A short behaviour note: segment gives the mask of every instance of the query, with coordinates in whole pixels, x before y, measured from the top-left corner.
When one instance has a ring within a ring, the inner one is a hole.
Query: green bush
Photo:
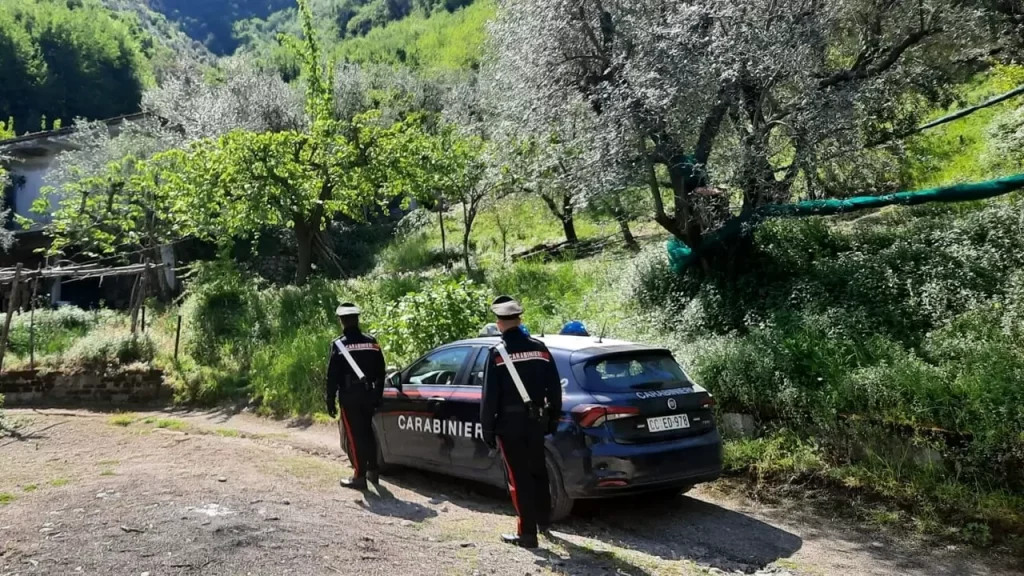
[[[254,355],[249,378],[251,385],[250,394],[265,408],[279,414],[301,413],[308,414],[324,410],[324,395],[327,361],[331,343],[337,336],[337,330],[326,326],[302,331],[287,337],[282,337],[258,349]]]
[[[656,310],[692,363],[694,375],[715,393],[722,411],[751,413],[766,426],[781,423],[798,433],[818,438],[825,453],[836,462],[849,461],[852,442],[893,466],[919,466],[885,450],[885,436],[938,429],[945,440],[934,447],[943,457],[944,474],[984,486],[1024,489],[1024,321],[1024,236],[1021,232],[1022,199],[1013,198],[961,206],[934,206],[883,211],[867,221],[853,222],[816,218],[769,222],[757,230],[755,249],[747,268],[735,277],[718,277],[697,273],[680,278],[672,274],[662,254],[649,253],[639,257],[629,285],[634,299],[648,310]]]
[[[495,294],[506,294],[517,298],[523,305],[527,312],[526,318],[528,322],[558,315],[559,311],[579,301],[591,286],[589,282],[578,274],[573,263],[568,262],[551,265],[535,262],[523,261],[502,269],[489,278],[489,283]]]
[[[68,306],[53,310],[45,309],[36,311],[34,316],[35,344],[35,354],[37,358],[64,353],[78,339],[82,338],[89,330],[99,325],[117,324],[120,320],[115,312],[107,310],[88,311]],[[19,357],[28,357],[30,352],[32,319],[30,314],[22,313],[12,319],[9,341],[9,352]]]
[[[422,271],[441,266],[446,262],[458,263],[462,257],[461,250],[449,244],[447,254],[443,251],[430,245],[427,234],[423,232],[417,232],[406,239],[392,245],[383,251],[381,258],[385,269],[390,272],[396,273]],[[458,243],[460,239],[456,236],[449,236],[449,241]]]
[[[457,282],[449,280],[441,280],[426,286],[421,292],[409,293],[387,308],[373,325],[391,364],[405,364],[432,348],[448,342],[476,335],[488,319],[487,310],[488,294],[483,288],[470,281]]]
[[[137,363],[152,361],[156,347],[148,335],[133,335],[123,329],[99,328],[90,332],[84,337],[76,341],[62,357],[63,365],[66,370],[86,370],[104,373],[114,368],[126,366]]]
[[[232,265],[219,262],[198,266],[182,308],[183,326],[183,350],[201,364],[209,366],[220,366],[224,364],[236,364],[246,366],[255,346],[266,333],[266,322],[269,318],[263,307],[258,284],[254,278],[242,275]]]

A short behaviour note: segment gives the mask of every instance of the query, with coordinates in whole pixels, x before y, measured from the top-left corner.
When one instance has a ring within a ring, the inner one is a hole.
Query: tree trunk
[[[578,242],[578,237],[575,229],[574,218],[574,209],[572,203],[572,198],[568,193],[563,193],[563,202],[561,219],[566,238],[569,243],[574,244]]]
[[[468,273],[471,269],[469,253],[469,244],[472,227],[476,216],[476,208],[475,201],[463,202],[464,229],[462,241],[465,270]]]
[[[639,246],[629,226],[629,221],[624,215],[616,218],[625,243],[628,249],[632,251],[639,251]]]
[[[448,253],[446,243],[446,233],[443,218],[444,214],[440,204],[438,206],[439,222],[441,234],[442,248],[442,252],[444,265],[447,270],[448,267]]]
[[[316,231],[317,230],[305,223],[296,222],[295,229],[295,235],[297,243],[297,267],[295,277],[295,283],[298,287],[304,285],[307,281],[312,269],[314,246]]]
[[[625,243],[628,249],[632,251],[639,251],[639,246],[630,228],[629,219],[626,209],[623,206],[621,201],[618,196],[613,196],[609,201],[607,205],[618,225],[622,234]]]

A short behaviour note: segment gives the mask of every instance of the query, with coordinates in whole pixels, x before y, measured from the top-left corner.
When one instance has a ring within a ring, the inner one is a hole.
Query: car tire
[[[556,462],[550,454],[546,454],[546,464],[549,481],[549,487],[551,499],[551,507],[550,520],[553,522],[558,522],[565,519],[570,516],[574,505],[574,500],[565,492],[564,484],[561,472]]]

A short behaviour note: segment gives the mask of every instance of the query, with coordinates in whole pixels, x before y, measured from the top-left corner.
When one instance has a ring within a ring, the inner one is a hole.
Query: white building
[[[41,264],[45,265],[45,258],[37,251],[49,245],[49,240],[43,233],[43,227],[51,220],[51,214],[33,212],[33,203],[42,196],[42,189],[50,184],[45,180],[58,153],[74,149],[69,137],[74,131],[73,126],[55,130],[27,134],[0,141],[0,158],[10,177],[10,183],[3,192],[4,206],[12,211],[7,226],[15,233],[15,244],[9,253],[0,253],[0,267],[10,267],[19,263],[32,270]],[[118,134],[124,122],[144,119],[146,113],[138,113],[105,120],[113,135]],[[162,255],[172,263],[165,268],[169,286],[175,286],[173,274],[173,251],[168,247]],[[54,303],[62,300],[61,282],[57,279],[49,289]],[[27,228],[17,224],[15,216],[32,221],[31,225]]]

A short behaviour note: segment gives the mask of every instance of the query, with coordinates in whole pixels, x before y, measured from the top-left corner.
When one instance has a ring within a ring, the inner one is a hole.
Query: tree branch
[[[941,26],[917,31],[908,35],[903,41],[889,49],[884,57],[876,63],[872,64],[875,58],[862,58],[863,52],[858,58],[858,63],[854,67],[836,73],[819,81],[818,85],[819,89],[824,89],[838,86],[842,84],[857,80],[861,80],[881,74],[896,64],[905,52],[929,37],[942,31]]]

